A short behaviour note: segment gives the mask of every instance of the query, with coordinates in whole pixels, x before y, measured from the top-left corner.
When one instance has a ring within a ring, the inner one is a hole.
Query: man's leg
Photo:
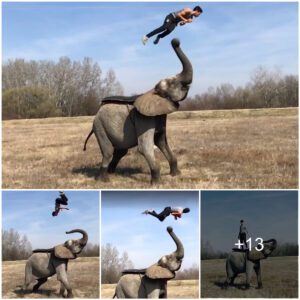
[[[146,213],[149,214],[153,216],[158,219],[159,219],[159,216],[155,211],[154,209],[153,211],[150,211]]]
[[[165,208],[162,212],[158,214],[158,218],[161,222],[167,217],[171,214],[171,207],[165,207]]]
[[[152,43],[157,44],[158,44],[159,40],[162,38],[163,38],[168,35],[176,28],[176,24],[174,23],[173,23],[167,27],[169,28],[165,30],[165,31],[158,35],[157,36],[154,42]]]

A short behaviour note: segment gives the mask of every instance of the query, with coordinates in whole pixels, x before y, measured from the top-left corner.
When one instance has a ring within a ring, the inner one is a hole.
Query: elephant
[[[175,277],[175,272],[180,269],[184,255],[184,248],[182,243],[173,231],[173,228],[169,226],[167,230],[169,234],[175,242],[177,248],[172,254],[162,256],[158,262],[145,269],[138,269],[124,270],[121,277],[116,286],[114,297],[121,298],[167,298],[167,281]]]
[[[143,94],[129,97],[117,96],[107,97],[102,100],[100,107],[94,119],[92,129],[86,139],[83,150],[86,151],[86,145],[91,135],[95,134],[98,143],[102,154],[102,161],[98,177],[104,181],[109,181],[108,173],[114,173],[118,164],[122,157],[126,155],[129,149],[138,146],[138,150],[145,158],[151,171],[151,184],[157,184],[160,180],[160,168],[155,159],[154,150],[154,144],[158,147],[168,161],[170,168],[170,174],[174,176],[180,173],[177,166],[177,161],[168,144],[166,132],[166,128],[167,114],[178,110],[179,106],[179,102],[184,100],[187,96],[193,77],[193,68],[189,60],[180,48],[180,41],[177,39],[172,39],[171,44],[183,67],[181,73],[161,80],[156,84],[154,88]]]
[[[270,239],[263,242],[264,248],[260,252],[255,249],[251,250],[252,251],[246,250],[242,250],[232,249],[235,250],[228,255],[226,262],[226,267],[227,277],[223,287],[227,289],[228,285],[233,285],[235,279],[238,274],[242,273],[246,273],[246,289],[250,287],[250,282],[252,273],[254,269],[257,279],[257,287],[258,289],[262,288],[261,272],[260,259],[266,259],[276,248],[278,242],[274,239]]]
[[[72,288],[69,283],[67,273],[67,267],[69,259],[76,259],[78,254],[81,252],[87,243],[88,239],[88,234],[84,230],[78,229],[74,229],[65,233],[69,234],[77,232],[82,234],[82,238],[77,240],[68,240],[63,244],[61,244],[49,249],[40,249],[32,250],[33,254],[29,257],[25,267],[25,282],[22,290],[28,290],[31,283],[34,283],[37,279],[37,283],[33,286],[33,292],[37,291],[41,285],[45,283],[47,279],[57,273],[57,279],[61,282],[60,293],[63,297],[66,289],[68,298],[73,298]]]

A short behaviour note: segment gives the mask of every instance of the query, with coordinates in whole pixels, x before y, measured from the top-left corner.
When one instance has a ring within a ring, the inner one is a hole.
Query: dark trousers
[[[246,248],[248,248],[246,240],[246,233],[241,233],[240,236],[240,242],[243,243],[242,248],[243,250],[244,248],[244,244]]]
[[[56,205],[68,205],[68,199],[65,195],[61,195],[61,198],[57,198],[56,201]]]
[[[155,211],[147,213],[155,217],[161,221],[162,222],[163,222],[165,218],[169,216],[171,213],[172,212],[171,207],[165,207],[163,211],[161,213],[157,214]]]
[[[162,38],[168,35],[169,34],[174,30],[177,25],[177,24],[173,15],[174,14],[170,14],[168,15],[167,15],[162,26],[159,27],[146,35],[146,37],[150,38],[151,37],[161,32],[163,32],[157,36],[160,38]]]

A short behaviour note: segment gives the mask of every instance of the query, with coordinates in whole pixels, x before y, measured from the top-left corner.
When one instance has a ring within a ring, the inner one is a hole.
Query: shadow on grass
[[[49,297],[54,295],[56,291],[55,289],[41,289],[34,292],[31,290],[23,290],[22,288],[18,288],[13,291],[18,297],[19,298],[24,298],[26,294],[27,295],[30,294],[41,295],[48,296]]]
[[[213,282],[215,286],[219,287],[225,290],[228,288],[234,288],[232,287],[242,290],[247,290],[245,286],[245,284],[241,283],[232,284],[227,286],[228,287],[225,287],[224,282],[216,281],[214,282]]]
[[[84,166],[86,167],[82,167],[74,168],[72,169],[72,173],[77,174],[82,174],[90,178],[94,178],[96,181],[99,174],[100,167],[98,166]],[[134,175],[139,174],[143,174],[143,172],[142,168],[138,167],[131,168],[127,167],[123,167],[121,168],[117,168],[114,173],[109,174],[109,176],[112,175],[116,175],[124,177],[131,177]]]

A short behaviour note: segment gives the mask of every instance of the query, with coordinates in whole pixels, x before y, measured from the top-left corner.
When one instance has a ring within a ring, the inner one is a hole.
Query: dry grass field
[[[251,282],[251,286],[249,290],[244,290],[245,274],[240,274],[235,281],[236,286],[227,288],[226,290],[221,288],[222,283],[226,280],[225,260],[221,259],[217,260],[205,260],[201,262],[201,297],[206,298],[298,298],[298,257],[273,257],[261,261],[263,289],[257,289],[255,288],[257,284],[256,277],[254,272]]]
[[[168,298],[182,298],[180,299],[187,298],[199,298],[199,284],[198,280],[172,280],[168,282]],[[116,284],[102,284],[101,287],[101,298],[112,298],[114,294]]]
[[[21,289],[21,287],[24,283],[24,279],[25,261],[10,261],[8,262],[3,262],[2,267],[2,298],[61,298],[59,294],[60,283],[56,280],[56,275],[52,276],[45,284],[41,286],[37,293],[24,293]],[[99,298],[99,258],[93,257],[91,258],[79,258],[73,261],[70,261],[68,267],[68,278],[73,290],[74,297],[79,298]]]
[[[250,188],[298,188],[298,108],[288,108],[286,109],[265,109],[241,110],[185,112],[176,112],[169,116],[167,128],[170,145],[177,157],[181,175],[174,177],[170,176],[167,162],[160,152],[156,148],[156,157],[160,161],[162,180],[160,185],[152,188],[183,188],[213,189],[226,188],[239,189]],[[99,169],[101,155],[95,137],[91,138],[86,152],[82,151],[84,141],[91,128],[93,117],[75,117],[73,118],[57,118],[3,121],[3,147],[2,152],[3,178],[3,188],[38,188],[43,189],[50,188],[65,189],[88,188],[151,188],[149,170],[145,159],[138,153],[136,148],[130,150],[120,163],[115,174],[110,177],[110,182],[104,183],[94,179]]]

